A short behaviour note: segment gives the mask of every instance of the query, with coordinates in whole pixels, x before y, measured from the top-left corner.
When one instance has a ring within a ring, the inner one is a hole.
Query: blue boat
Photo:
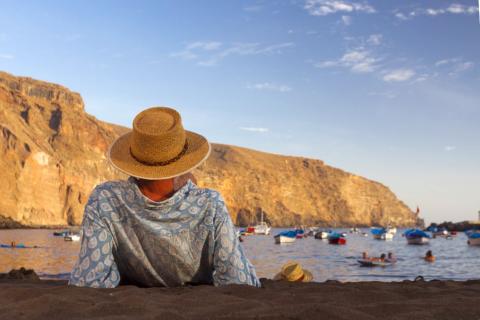
[[[407,241],[408,244],[412,244],[419,245],[428,244],[429,240],[431,237],[430,235],[422,230],[418,229],[410,229],[406,231],[405,230],[404,236],[406,237]]]
[[[467,243],[470,245],[475,246],[480,246],[480,231],[478,230],[469,230],[464,233],[467,235],[468,239]]]
[[[274,236],[275,242],[276,243],[278,244],[283,243],[290,243],[294,242],[297,236],[297,231],[295,230],[293,231],[287,231],[281,232],[278,234]]]

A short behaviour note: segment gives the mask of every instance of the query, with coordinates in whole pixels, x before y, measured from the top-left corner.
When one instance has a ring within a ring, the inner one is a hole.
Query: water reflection
[[[311,237],[304,239],[298,239],[292,244],[275,245],[272,236],[248,236],[242,244],[249,258],[255,266],[259,277],[272,278],[280,269],[281,265],[290,260],[296,260],[312,272],[316,281],[332,279],[343,281],[397,281],[405,279],[413,279],[420,274],[427,279],[449,279],[462,280],[480,278],[478,271],[478,264],[480,256],[480,247],[471,247],[466,244],[467,239],[463,232],[452,240],[440,238],[431,240],[430,245],[418,246],[407,245],[399,230],[393,241],[381,241],[355,234],[347,234],[347,245],[342,246],[330,245],[324,240],[318,240]],[[44,278],[67,278],[76,261],[80,246],[79,242],[65,242],[62,237],[53,237],[53,230],[0,230],[0,243],[8,244],[12,241],[30,246],[40,246],[35,249],[0,249],[0,272],[7,272],[13,268],[25,267],[34,269]],[[367,251],[371,256],[378,256],[382,253],[394,252],[398,259],[398,264],[383,268],[379,267],[373,268],[359,267],[357,260],[363,251]],[[422,258],[429,248],[437,257],[436,263],[427,263]],[[274,229],[271,234],[277,234],[282,229]]]

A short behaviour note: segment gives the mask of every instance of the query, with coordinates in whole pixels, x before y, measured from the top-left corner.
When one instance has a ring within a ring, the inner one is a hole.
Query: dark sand
[[[124,286],[114,289],[96,289],[68,287],[65,281],[46,281],[31,279],[13,279],[0,276],[0,319],[139,319],[330,319],[346,319],[350,320],[371,319],[480,319],[480,281],[456,282],[452,281],[408,282],[387,283],[377,282],[343,283],[334,282],[318,283],[294,283],[263,281],[265,287],[260,289],[236,285],[219,288],[203,286],[176,288],[140,288],[132,286]]]

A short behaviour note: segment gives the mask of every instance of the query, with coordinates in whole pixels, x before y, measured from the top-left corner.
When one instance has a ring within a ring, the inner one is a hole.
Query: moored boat
[[[429,244],[430,235],[423,231],[418,229],[408,229],[404,234],[408,244],[417,245]]]
[[[80,235],[74,234],[70,234],[72,235],[65,236],[64,239],[66,241],[79,241],[80,239]]]
[[[296,239],[296,235],[297,235],[296,231],[284,231],[274,236],[275,242],[277,244],[287,243],[291,243],[295,241]]]
[[[328,239],[329,244],[344,245],[346,244],[346,240],[344,236],[341,234],[334,232],[333,232],[329,234]]]
[[[476,230],[470,230],[465,232],[468,238],[468,242],[467,240],[468,245],[475,246],[480,246],[480,231]]]
[[[329,234],[329,232],[325,231],[319,231],[317,232],[316,232],[314,236],[316,240],[317,239],[327,239]]]
[[[269,235],[271,230],[271,226],[270,228],[267,223],[263,220],[263,212],[262,210],[261,216],[261,220],[259,224],[253,227],[253,233],[257,235]]]
[[[371,231],[372,234],[374,239],[381,240],[392,240],[396,231],[396,227],[395,229],[393,229],[389,227],[385,228],[381,227],[383,228],[372,228]]]

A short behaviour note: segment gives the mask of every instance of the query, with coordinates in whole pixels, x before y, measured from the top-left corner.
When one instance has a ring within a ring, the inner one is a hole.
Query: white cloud
[[[290,42],[276,44],[265,46],[258,43],[235,43],[228,45],[222,44],[221,42],[213,41],[206,42],[198,41],[186,45],[184,49],[178,52],[171,53],[170,56],[187,60],[193,60],[197,61],[197,64],[201,66],[214,66],[221,60],[233,55],[260,55],[281,54],[283,50],[294,46],[294,44]]]
[[[399,82],[406,81],[410,79],[415,75],[415,71],[411,69],[398,69],[387,72],[383,77],[383,80],[387,82]]]
[[[264,8],[260,5],[250,5],[252,6],[247,6],[243,8],[244,11],[249,12],[258,12],[262,10]]]
[[[253,132],[264,133],[269,132],[269,130],[268,128],[260,127],[240,127],[239,129],[241,130]]]
[[[274,84],[275,83],[265,82],[263,83],[259,83],[251,85],[247,85],[247,88],[251,89],[269,91],[285,92],[289,92],[292,91],[292,88],[286,85]]]
[[[374,57],[373,57],[371,53],[363,48],[360,47],[356,49],[348,51],[338,60],[332,61],[325,61],[314,64],[318,68],[339,67],[343,67],[348,68],[353,72],[358,73],[367,73],[375,71],[377,67],[376,63],[380,60]]]
[[[402,20],[406,20],[411,19],[415,17],[424,15],[429,16],[437,16],[447,14],[457,14],[455,15],[464,14],[475,14],[479,12],[478,7],[474,6],[467,6],[462,4],[454,3],[447,7],[439,8],[419,8],[409,12],[408,13],[396,12],[395,15],[398,19]]]
[[[456,146],[445,146],[444,149],[446,152],[450,152],[455,150],[456,148]]]
[[[342,15],[341,19],[342,23],[346,26],[348,26],[352,24],[352,20],[351,16]]]
[[[449,71],[449,75],[456,75],[460,73],[468,70],[474,67],[474,63],[470,61],[465,61],[461,58],[457,57],[455,58],[445,59],[437,61],[434,66],[441,68],[445,68],[451,71]]]
[[[388,92],[369,92],[368,95],[371,96],[377,96],[384,97],[389,99],[393,99],[397,97],[397,94],[394,93],[390,91],[386,91]]]
[[[357,12],[372,13],[376,12],[374,8],[367,3],[354,2],[341,0],[306,0],[304,7],[310,15],[317,16],[324,16],[335,13],[340,12],[349,12],[347,13]]]
[[[371,34],[367,40],[367,43],[377,46],[380,45],[383,39],[383,35],[379,34]]]
[[[14,55],[10,54],[1,54],[0,52],[0,59],[7,59],[9,60],[14,59]]]

